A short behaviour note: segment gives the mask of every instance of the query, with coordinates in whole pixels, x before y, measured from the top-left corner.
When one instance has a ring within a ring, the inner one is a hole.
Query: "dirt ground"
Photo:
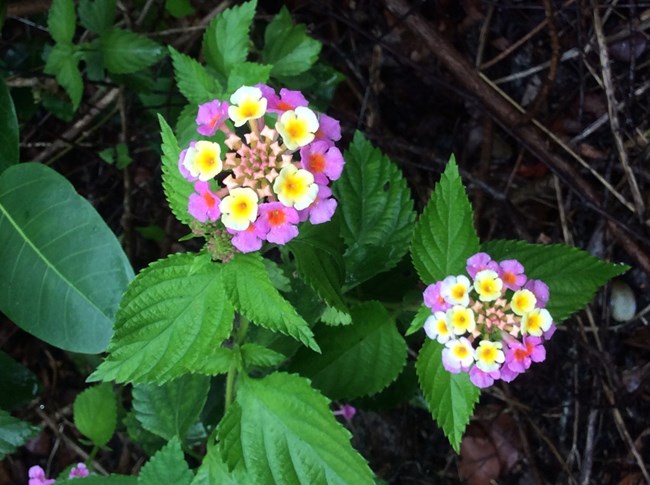
[[[650,2],[447,0],[258,1],[260,16],[275,14],[286,3],[296,20],[308,25],[310,34],[324,42],[322,57],[346,77],[335,94],[330,113],[343,121],[344,147],[358,128],[400,166],[407,178],[419,210],[423,207],[451,152],[455,153],[476,213],[476,225],[482,240],[508,238],[572,244],[605,259],[633,266],[616,284],[601,291],[587,308],[567,320],[549,343],[547,360],[510,384],[500,383],[484,392],[457,457],[425,409],[405,403],[389,411],[360,410],[350,425],[356,445],[380,478],[391,484],[467,483],[476,484],[650,484],[650,333],[647,313],[650,308],[650,144],[650,68]],[[160,186],[160,162],[151,146],[159,143],[156,125],[126,121],[137,119],[137,101],[122,91],[117,105],[98,107],[99,100],[87,89],[80,113],[68,125],[48,115],[33,118],[21,131],[23,160],[38,160],[52,164],[91,200],[111,227],[122,236],[127,253],[136,269],[182,247],[176,241],[185,233],[169,213]],[[42,393],[22,417],[46,427],[40,437],[0,464],[0,483],[24,483],[28,466],[39,463],[56,470],[81,459],[79,438],[71,423],[71,402],[84,385],[81,370],[90,365],[44,344],[18,329],[0,315],[0,347],[35,372],[42,383]],[[129,474],[140,466],[144,455],[121,434],[96,458],[106,470]],[[180,49],[193,56],[199,52],[201,30],[190,30],[191,25],[205,25],[214,5],[196,1],[196,16],[177,22],[188,29]],[[138,162],[121,171],[104,163],[95,153],[125,137]],[[3,31],[3,47],[40,32],[20,19],[29,14],[9,16]],[[113,108],[118,114],[86,138],[74,125],[95,108],[89,127]],[[634,295],[636,315],[625,322],[613,318],[621,308],[611,305],[625,293]],[[156,224],[165,230],[159,241],[144,238],[134,227]]]

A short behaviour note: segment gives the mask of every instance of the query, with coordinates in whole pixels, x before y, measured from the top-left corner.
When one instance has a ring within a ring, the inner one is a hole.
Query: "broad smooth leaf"
[[[262,54],[264,62],[273,66],[271,73],[274,77],[295,76],[305,72],[315,63],[322,46],[320,42],[306,35],[306,29],[304,25],[295,25],[288,10],[285,5],[268,25],[265,32],[265,42]]]
[[[186,254],[173,255],[152,264],[140,273],[127,289],[116,318],[115,332],[108,348],[109,356],[88,379],[123,382],[155,382],[162,383],[183,374],[230,335],[233,319],[233,308],[227,299],[223,288],[220,265],[213,263],[208,255]]]
[[[353,141],[345,155],[346,165],[341,177],[334,185],[334,192],[340,203],[340,209],[342,216],[342,233],[348,249],[345,254],[346,274],[346,285],[351,287],[363,282],[375,275],[388,270],[395,266],[407,252],[411,239],[415,217],[410,191],[401,173],[395,164],[367,141],[360,132],[356,132]]]
[[[159,451],[143,466],[138,479],[138,485],[158,485],[162,484],[189,485],[193,478],[193,474],[184,458],[183,452],[181,448],[181,444],[177,438],[173,437],[166,446]]]
[[[38,435],[40,429],[26,422],[20,420],[12,416],[4,410],[0,409],[0,460],[4,459],[6,455],[13,453],[19,447],[23,445],[28,441]]]
[[[375,394],[385,388],[397,378],[406,362],[407,348],[405,341],[397,330],[395,321],[380,303],[372,301],[351,308],[352,324],[342,327],[318,327],[316,338],[321,346],[322,354],[316,356],[301,349],[293,360],[292,370],[311,379],[313,386],[320,390],[330,398],[348,400],[367,395]]]
[[[556,322],[560,322],[589,303],[598,289],[610,279],[627,271],[629,266],[621,264],[613,264],[601,260],[580,249],[560,244],[546,245],[532,244],[521,241],[497,240],[484,244],[483,248],[497,261],[503,259],[518,259],[525,268],[525,274],[531,279],[543,280],[549,287],[550,296],[547,308]]]
[[[230,95],[236,91],[240,86],[253,86],[259,83],[265,83],[268,81],[272,67],[271,65],[261,64],[250,62],[243,62],[233,66],[229,73],[226,92]]]
[[[304,281],[330,306],[342,312],[348,312],[346,304],[342,301],[341,290],[345,274],[345,270],[342,256],[343,244],[333,223],[319,225],[303,224],[300,234],[288,244],[288,248],[294,255],[298,272]]]
[[[116,0],[81,0],[78,8],[79,18],[81,25],[92,32],[100,35],[112,28],[115,16],[116,4]]]
[[[205,376],[186,374],[174,380],[161,385],[149,384],[140,384],[133,387],[133,407],[137,418],[145,429],[167,440],[177,437],[184,440],[190,427],[195,424],[206,401],[211,379]]]
[[[158,61],[164,55],[164,50],[162,46],[142,35],[130,31],[114,28],[105,32],[100,38],[100,48],[103,55],[104,66],[110,73],[119,74],[133,73],[151,65]]]
[[[467,373],[463,372],[455,374],[449,372],[442,366],[442,350],[444,346],[433,340],[427,340],[421,349],[416,362],[416,368],[421,388],[434,418],[447,437],[455,451],[459,452],[462,436],[473,412],[474,405],[479,401],[480,389],[472,384]]]
[[[261,258],[258,254],[236,254],[233,259],[223,265],[223,271],[224,285],[231,301],[238,311],[258,325],[294,338],[315,351],[320,351],[318,346],[313,337],[313,333],[304,319],[300,316],[292,305],[284,299],[274,287],[265,268]]]
[[[189,197],[194,191],[193,184],[189,183],[182,175],[178,167],[179,158],[181,151],[172,129],[159,113],[158,117],[161,129],[162,145],[162,156],[163,188],[168,202],[172,212],[181,223],[189,224],[192,219],[188,212],[188,205]]]
[[[6,86],[4,80],[0,80],[0,174],[9,166],[19,163],[19,131],[16,113],[13,101],[9,91]]]
[[[50,34],[57,43],[69,43],[72,41],[76,27],[76,18],[73,0],[53,0],[53,1],[48,13],[48,26]]]
[[[80,432],[89,439],[98,447],[102,447],[106,445],[115,432],[117,421],[117,400],[111,384],[107,383],[103,383],[96,386],[86,389],[75,398],[73,409],[73,413],[75,425]]]
[[[177,87],[182,94],[190,103],[201,104],[222,96],[223,89],[217,80],[207,72],[205,68],[196,60],[184,54],[169,46],[169,50],[171,55]]]
[[[220,426],[218,433],[222,455],[231,470],[242,463],[251,478],[250,483],[286,485],[301,484],[349,484],[362,485],[375,483],[372,473],[364,459],[353,449],[349,441],[350,433],[336,421],[328,407],[328,400],[312,388],[307,380],[298,376],[284,373],[273,373],[261,379],[242,378],[237,395],[236,406],[231,406],[226,414],[225,422],[238,421],[240,425]]]
[[[20,327],[47,342],[62,349],[84,353],[98,353],[104,350],[111,336],[113,319],[123,292],[133,275],[131,267],[115,236],[90,204],[76,193],[73,187],[65,178],[45,165],[33,163],[11,166],[0,177],[0,275],[0,309]]]
[[[479,240],[473,225],[473,211],[462,184],[454,157],[452,156],[426,207],[416,225],[411,248],[411,253],[414,265],[422,281],[428,285],[449,276],[464,273],[467,258],[479,251]]]
[[[4,352],[0,351],[0,408],[12,410],[26,404],[30,401],[39,393],[40,389],[39,381],[32,371],[20,363],[16,361]]]
[[[63,87],[70,98],[74,110],[79,106],[83,92],[83,82],[80,71],[78,66],[80,54],[72,44],[65,44],[61,43],[54,46],[49,53],[44,70],[45,73],[54,75],[58,83]]]
[[[248,56],[250,43],[249,32],[255,13],[257,1],[251,0],[238,6],[234,6],[224,11],[210,22],[203,38],[203,54],[208,65],[212,67],[220,75],[222,80],[228,79],[231,69],[238,64],[245,62]]]

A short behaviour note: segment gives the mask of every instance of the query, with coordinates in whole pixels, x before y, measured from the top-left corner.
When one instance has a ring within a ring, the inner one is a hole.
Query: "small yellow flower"
[[[534,309],[537,302],[535,295],[531,291],[526,289],[522,289],[515,292],[512,297],[511,304],[512,309],[515,314],[522,316],[526,313],[530,312]]]
[[[261,89],[249,86],[242,86],[234,92],[230,99],[231,104],[228,108],[228,115],[236,127],[241,126],[249,120],[253,120],[261,118],[266,113],[267,105],[267,99],[263,97]]]
[[[447,326],[452,330],[455,335],[461,335],[465,333],[470,333],[474,331],[476,327],[474,312],[469,308],[464,307],[460,305],[457,305],[446,311]]]
[[[219,205],[219,209],[222,214],[221,220],[225,227],[235,230],[242,231],[248,228],[250,223],[256,220],[258,212],[258,195],[251,189],[247,187],[243,188],[235,188],[230,190],[230,194],[223,199]]]
[[[277,195],[280,202],[287,207],[293,207],[297,210],[301,210],[306,208],[313,203],[317,196],[318,192],[318,185],[314,183],[314,178],[312,173],[303,169],[299,169],[294,165],[286,165],[280,172],[273,185],[273,190]]]
[[[493,301],[497,299],[501,296],[503,287],[503,282],[495,271],[489,270],[484,270],[477,273],[474,280],[474,288],[478,294],[481,301]]]
[[[442,281],[440,293],[446,302],[452,305],[458,305],[467,306],[469,303],[469,298],[470,282],[468,278],[462,274],[458,276],[448,276]]]
[[[441,343],[445,343],[453,336],[447,324],[446,313],[438,311],[427,318],[424,325],[424,329],[428,337]]]
[[[223,168],[223,164],[221,158],[221,148],[219,144],[207,141],[197,141],[194,146],[188,149],[182,163],[192,176],[196,177],[201,181],[207,181],[213,178],[221,172]]]
[[[482,340],[477,348],[475,352],[476,362],[476,366],[485,372],[491,372],[499,369],[501,363],[505,362],[505,356],[502,350],[502,342],[493,342],[485,340]]]
[[[536,308],[531,311],[524,314],[521,321],[521,330],[523,334],[527,334],[532,336],[539,337],[551,327],[552,323],[552,318],[549,312],[545,309]]]
[[[319,124],[315,113],[307,107],[297,107],[296,109],[284,112],[276,124],[276,129],[282,137],[284,143],[289,150],[294,150],[310,143],[314,140],[315,134],[318,130]]]

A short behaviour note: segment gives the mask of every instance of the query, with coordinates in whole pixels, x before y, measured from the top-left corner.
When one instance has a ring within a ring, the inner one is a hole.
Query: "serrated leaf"
[[[336,227],[332,227],[332,223],[315,225],[302,225],[300,235],[288,243],[288,248],[294,255],[298,272],[304,281],[315,290],[328,305],[342,312],[347,312],[347,306],[342,299],[341,293],[345,272],[342,255],[343,250],[342,242],[337,233]]]
[[[342,216],[342,234],[347,247],[345,255],[346,275],[346,286],[353,287],[369,279],[376,274],[386,271],[397,265],[406,253],[411,240],[415,215],[410,191],[400,171],[394,163],[366,140],[360,132],[356,132],[352,143],[345,153],[346,166],[340,179],[335,182],[333,189],[336,197],[340,203],[339,209]]]
[[[331,307],[326,307],[323,311],[320,320],[324,323],[331,326],[337,326],[348,325],[352,323],[352,319],[351,315],[347,312],[343,312]]]
[[[241,416],[240,426],[233,425],[225,429],[220,426],[218,434],[220,440],[240,444],[221,451],[230,470],[235,467],[239,458],[243,461],[252,483],[299,484],[350,484],[361,485],[374,483],[373,476],[366,462],[350,445],[350,433],[336,421],[328,407],[329,401],[312,388],[306,379],[291,374],[274,373],[261,379],[242,379],[237,396],[238,412]],[[237,453],[224,455],[229,449],[236,449]]]
[[[87,389],[78,395],[75,399],[73,409],[74,423],[78,430],[85,436],[92,441],[95,446],[100,447],[106,445],[115,432],[117,421],[117,401],[111,384],[104,383]]]
[[[210,383],[210,379],[206,376],[186,374],[174,380],[161,385],[149,384],[141,384],[133,386],[133,407],[136,417],[145,429],[167,440],[178,437],[183,441],[191,427],[195,424],[206,401]]]
[[[428,317],[432,315],[432,311],[427,306],[421,305],[418,310],[404,336],[409,336],[415,333],[424,327],[424,325]]]
[[[284,272],[283,268],[281,268],[279,264],[267,258],[263,258],[263,262],[273,286],[277,289],[282,292],[291,292],[291,282]]]
[[[306,27],[301,24],[295,25],[287,8],[283,6],[280,11],[268,25],[265,31],[265,42],[262,54],[264,61],[274,66],[271,73],[274,77],[293,76],[300,74],[306,71],[315,63],[322,46],[320,42],[306,35]]]
[[[252,62],[243,62],[235,65],[231,68],[228,78],[227,86],[228,86],[226,91],[229,95],[235,92],[240,86],[253,86],[259,83],[266,83],[268,80],[273,66],[264,64],[260,64]]]
[[[0,460],[4,459],[6,455],[13,453],[18,447],[22,446],[28,441],[36,436],[40,432],[39,428],[18,419],[12,416],[4,410],[0,409]]]
[[[171,210],[178,220],[183,223],[189,224],[192,219],[188,212],[188,205],[189,197],[194,191],[193,184],[189,183],[181,174],[178,167],[178,162],[181,151],[172,130],[163,117],[159,113],[158,118],[161,127],[162,147],[162,155],[163,189]]]
[[[225,10],[211,21],[203,37],[203,54],[208,64],[221,76],[223,80],[228,79],[231,69],[238,64],[245,62],[248,56],[250,42],[249,33],[255,13],[257,1],[253,0]]]
[[[221,97],[223,93],[223,88],[215,78],[209,74],[205,68],[199,62],[169,46],[169,50],[171,55],[177,87],[182,94],[190,103],[201,104]]]
[[[422,281],[428,285],[449,276],[464,273],[467,258],[479,250],[479,240],[473,225],[473,211],[461,180],[455,160],[452,156],[426,207],[416,225],[411,248],[411,253],[414,265]]]
[[[116,318],[115,332],[108,348],[109,355],[89,379],[122,382],[154,382],[163,383],[184,373],[230,335],[233,319],[233,309],[223,289],[221,265],[212,262],[208,255],[176,254],[154,263],[140,273],[127,289]]]
[[[351,308],[352,324],[344,327],[319,327],[316,332],[316,337],[322,347],[322,354],[316,356],[301,349],[293,359],[291,369],[311,379],[313,385],[332,399],[349,399],[377,393],[386,387],[397,378],[406,362],[407,348],[405,341],[397,330],[394,320],[379,302],[367,302]]]
[[[0,80],[0,126],[3,128],[0,131],[0,173],[10,166],[18,163],[19,159],[19,131],[17,118],[13,100],[7,87],[4,80]]]
[[[78,7],[79,18],[81,25],[92,32],[100,35],[104,33],[112,27],[115,16],[116,4],[116,0],[81,0]]]
[[[112,324],[122,293],[133,276],[133,271],[115,236],[92,206],[76,192],[74,188],[65,178],[45,165],[34,163],[25,163],[13,166],[4,171],[0,177],[0,272],[5,276],[0,279],[0,310],[20,327],[47,342],[60,348],[83,353],[98,353],[104,350],[112,332]]]
[[[497,240],[484,244],[484,248],[495,260],[510,259],[518,259],[524,266],[526,275],[531,279],[543,280],[549,286],[550,298],[547,307],[555,322],[560,322],[589,303],[597,290],[609,280],[627,271],[629,266],[605,262],[578,248],[559,244],[547,245],[532,244],[521,241]]]
[[[190,372],[205,375],[212,376],[220,374],[224,374],[228,372],[234,360],[237,359],[237,354],[232,348],[221,347],[213,350],[187,369]]]
[[[235,401],[227,408],[225,413],[217,428],[217,434],[219,441],[218,445],[222,459],[228,465],[228,469],[232,471],[245,470],[245,464],[243,460],[243,453],[241,436],[242,412],[240,405]]]
[[[157,43],[142,35],[129,31],[117,28],[112,28],[104,33],[100,38],[100,49],[103,56],[104,66],[110,73],[119,74],[124,74],[136,72],[157,62],[164,54],[164,48]]]
[[[243,469],[236,469],[229,473],[228,468],[222,459],[218,446],[211,446],[204,457],[200,467],[199,467],[191,485],[239,485],[247,483],[251,483]]]
[[[143,466],[138,479],[138,485],[159,485],[164,483],[178,485],[189,485],[193,478],[193,474],[185,460],[180,441],[176,437],[172,437],[168,444],[159,451]]]
[[[152,456],[154,454],[165,445],[167,441],[145,429],[137,419],[134,411],[129,411],[123,419],[122,422],[127,432],[129,439],[143,449],[143,450],[148,456]]]
[[[53,1],[48,13],[48,27],[51,37],[58,43],[70,43],[74,36],[76,25],[76,18],[73,0],[53,0]]]
[[[40,385],[38,380],[34,373],[26,367],[12,358],[4,352],[0,351],[0,408],[12,410],[26,404],[34,398],[40,391]]]
[[[434,418],[447,437],[454,450],[458,453],[462,437],[473,411],[474,406],[479,399],[480,389],[474,386],[471,382],[468,374],[464,372],[453,374],[445,370],[442,364],[442,350],[444,346],[433,340],[427,340],[420,351],[417,359],[416,366],[420,386]]]
[[[255,367],[271,367],[278,366],[286,360],[286,356],[280,353],[258,344],[252,343],[244,343],[240,349],[241,355],[246,368]]]
[[[260,256],[256,254],[249,254],[236,254],[232,260],[223,265],[223,271],[224,285],[231,301],[238,311],[258,325],[271,330],[276,331],[294,338],[315,351],[320,350],[308,325],[291,304],[285,300],[273,286]]]
[[[74,110],[79,106],[83,92],[83,82],[78,65],[79,61],[79,56],[75,47],[71,44],[56,44],[50,51],[43,71],[48,74],[54,75],[57,81],[64,89],[70,98]]]

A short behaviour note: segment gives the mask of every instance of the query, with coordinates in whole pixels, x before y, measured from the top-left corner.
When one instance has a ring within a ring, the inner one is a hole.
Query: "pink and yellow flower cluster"
[[[241,252],[259,251],[264,241],[283,245],[298,235],[297,223],[308,220],[313,224],[325,223],[331,219],[338,205],[328,184],[340,177],[344,164],[342,153],[334,144],[341,138],[340,123],[335,119],[311,110],[302,92],[283,89],[278,93],[267,85],[259,84],[255,86],[242,86],[234,92],[228,101],[214,100],[199,106],[196,120],[198,133],[211,138],[219,131],[225,134],[224,144],[207,140],[192,142],[179,156],[179,170],[188,181],[194,183],[194,192],[188,200],[188,212],[203,227],[228,235],[233,246]],[[241,135],[235,131],[245,131],[241,127],[249,129]]]
[[[493,261],[489,254],[480,252],[467,259],[467,275],[452,275],[428,286],[424,292],[424,303],[432,312],[423,325],[427,336],[445,346],[442,352],[442,362],[445,369],[451,373],[468,372],[471,380],[477,387],[483,388],[492,385],[497,378],[509,382],[528,369],[532,362],[542,362],[546,356],[544,341],[550,338],[555,330],[553,319],[546,307],[549,297],[549,288],[543,281],[526,278],[522,264],[516,260]]]

